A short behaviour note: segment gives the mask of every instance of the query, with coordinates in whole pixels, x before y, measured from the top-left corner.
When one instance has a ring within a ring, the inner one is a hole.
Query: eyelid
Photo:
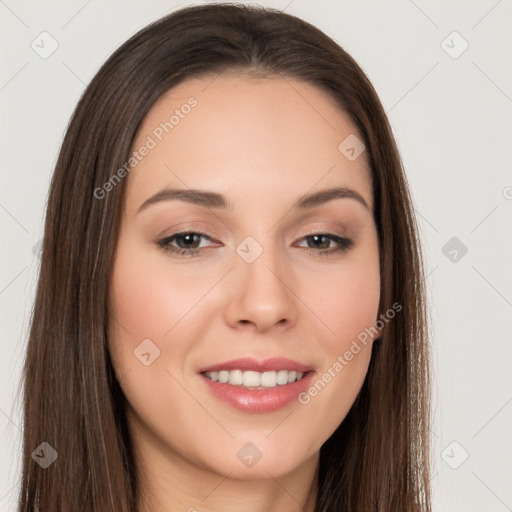
[[[294,236],[292,241],[299,240],[303,239],[303,238],[315,235],[325,235],[354,242],[356,238],[352,229],[350,230],[339,223],[329,222],[325,222],[319,227],[315,227],[308,229],[302,229]]]
[[[315,228],[311,230],[308,230],[303,234],[296,235],[299,237],[303,237],[318,234],[329,234],[334,235],[340,237],[349,237],[348,233],[345,230],[338,226],[336,226],[338,231],[337,231],[332,228]]]
[[[176,235],[193,232],[196,233],[200,233],[211,238],[220,238],[215,234],[216,230],[212,226],[200,221],[185,221],[173,225],[160,232],[155,238],[161,239],[170,237]],[[181,226],[186,226],[182,228]]]

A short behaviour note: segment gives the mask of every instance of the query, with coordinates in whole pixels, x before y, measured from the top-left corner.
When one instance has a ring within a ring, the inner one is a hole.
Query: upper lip
[[[259,372],[285,370],[294,371],[305,373],[312,370],[313,368],[290,359],[282,357],[276,357],[260,360],[249,357],[246,357],[218,363],[201,368],[197,371],[201,373],[209,371],[232,370],[239,369],[243,371],[255,371]]]

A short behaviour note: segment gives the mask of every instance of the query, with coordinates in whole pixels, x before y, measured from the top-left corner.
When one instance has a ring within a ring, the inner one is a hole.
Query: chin
[[[283,446],[274,446],[267,439],[267,442],[253,442],[247,441],[234,443],[234,448],[228,447],[219,454],[212,454],[204,462],[210,469],[224,476],[229,475],[229,479],[242,480],[267,479],[271,477],[280,477],[293,471],[306,462],[307,457],[298,450],[293,448],[296,444],[292,442],[285,446],[286,453],[283,453]]]

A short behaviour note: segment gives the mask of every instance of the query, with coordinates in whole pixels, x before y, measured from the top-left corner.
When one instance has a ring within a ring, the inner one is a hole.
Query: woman
[[[24,453],[19,511],[48,510],[139,512],[172,510],[323,511],[429,511],[429,355],[421,252],[407,182],[384,110],[365,73],[343,49],[312,25],[280,11],[245,5],[215,4],[183,8],[143,28],[112,55],[87,87],[71,119],[53,176],[47,210],[41,267],[24,371]]]

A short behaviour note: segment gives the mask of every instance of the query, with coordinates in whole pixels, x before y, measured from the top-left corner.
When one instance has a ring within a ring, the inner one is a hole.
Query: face
[[[350,150],[358,130],[324,92],[304,82],[282,77],[259,79],[225,73],[214,79],[190,79],[164,94],[146,116],[132,149],[139,154],[129,174],[110,290],[109,348],[116,374],[128,403],[128,422],[138,450],[163,468],[167,466],[193,467],[243,480],[283,475],[315,459],[321,447],[346,416],[364,381],[371,355],[372,338],[361,344],[357,336],[376,322],[380,295],[379,251],[376,227],[372,216],[373,201],[366,154]],[[207,191],[216,195],[187,197],[176,192],[159,193],[165,189]],[[301,203],[303,197],[334,188],[342,191]],[[286,358],[266,367],[256,365],[272,358]],[[214,366],[209,377],[200,372]],[[284,384],[297,378],[302,368],[302,380]]]

